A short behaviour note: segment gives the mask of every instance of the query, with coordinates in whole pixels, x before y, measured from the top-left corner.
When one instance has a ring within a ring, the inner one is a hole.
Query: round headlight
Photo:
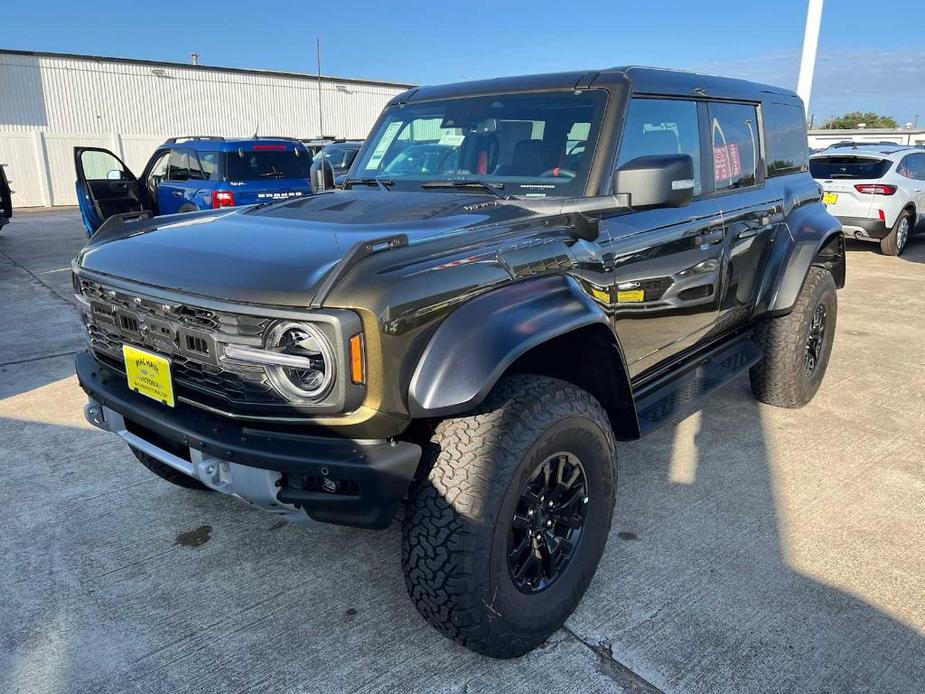
[[[273,386],[287,398],[294,401],[319,400],[327,394],[334,381],[335,368],[333,352],[329,343],[322,332],[315,326],[306,323],[284,322],[275,325],[267,335],[266,344],[267,348],[278,353],[299,357],[304,366],[289,366],[275,365],[267,367],[267,372]]]

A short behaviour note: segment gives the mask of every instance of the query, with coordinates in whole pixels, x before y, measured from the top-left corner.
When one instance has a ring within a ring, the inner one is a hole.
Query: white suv
[[[896,256],[902,253],[910,236],[925,223],[925,153],[922,149],[889,144],[869,145],[858,143],[840,143],[810,157],[810,173],[823,188],[823,201],[831,214],[841,221],[846,236],[864,240],[879,241],[883,253]]]

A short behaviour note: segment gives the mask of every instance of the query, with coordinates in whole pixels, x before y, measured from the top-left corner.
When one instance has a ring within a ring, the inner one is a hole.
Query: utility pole
[[[823,0],[808,0],[807,14],[798,82],[797,93],[804,102],[804,106],[808,112],[812,87],[823,7]]]
[[[316,38],[317,68],[318,94],[319,124],[319,137],[323,137],[324,130],[323,125],[322,87],[321,75],[320,38]]]

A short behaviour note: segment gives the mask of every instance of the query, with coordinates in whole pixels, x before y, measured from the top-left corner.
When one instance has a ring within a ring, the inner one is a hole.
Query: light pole
[[[804,106],[808,113],[812,86],[824,0],[808,0],[807,14],[799,75],[797,89],[797,93],[804,102]]]

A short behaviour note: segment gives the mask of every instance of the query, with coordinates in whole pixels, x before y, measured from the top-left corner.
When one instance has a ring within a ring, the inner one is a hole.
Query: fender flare
[[[598,323],[610,326],[604,311],[580,289],[575,279],[563,274],[521,281],[476,297],[458,308],[441,323],[426,346],[416,367],[409,386],[409,412],[413,418],[444,416],[469,411],[482,402],[508,367],[519,357],[538,345],[579,328]]]
[[[768,306],[769,312],[776,314],[786,313],[792,309],[802,288],[811,266],[816,262],[821,250],[835,238],[842,239],[842,228],[838,220],[810,204],[799,210],[795,210],[789,222],[789,233],[792,239],[777,275],[780,279],[775,287]],[[840,239],[833,269],[838,287],[844,287],[844,242]]]

